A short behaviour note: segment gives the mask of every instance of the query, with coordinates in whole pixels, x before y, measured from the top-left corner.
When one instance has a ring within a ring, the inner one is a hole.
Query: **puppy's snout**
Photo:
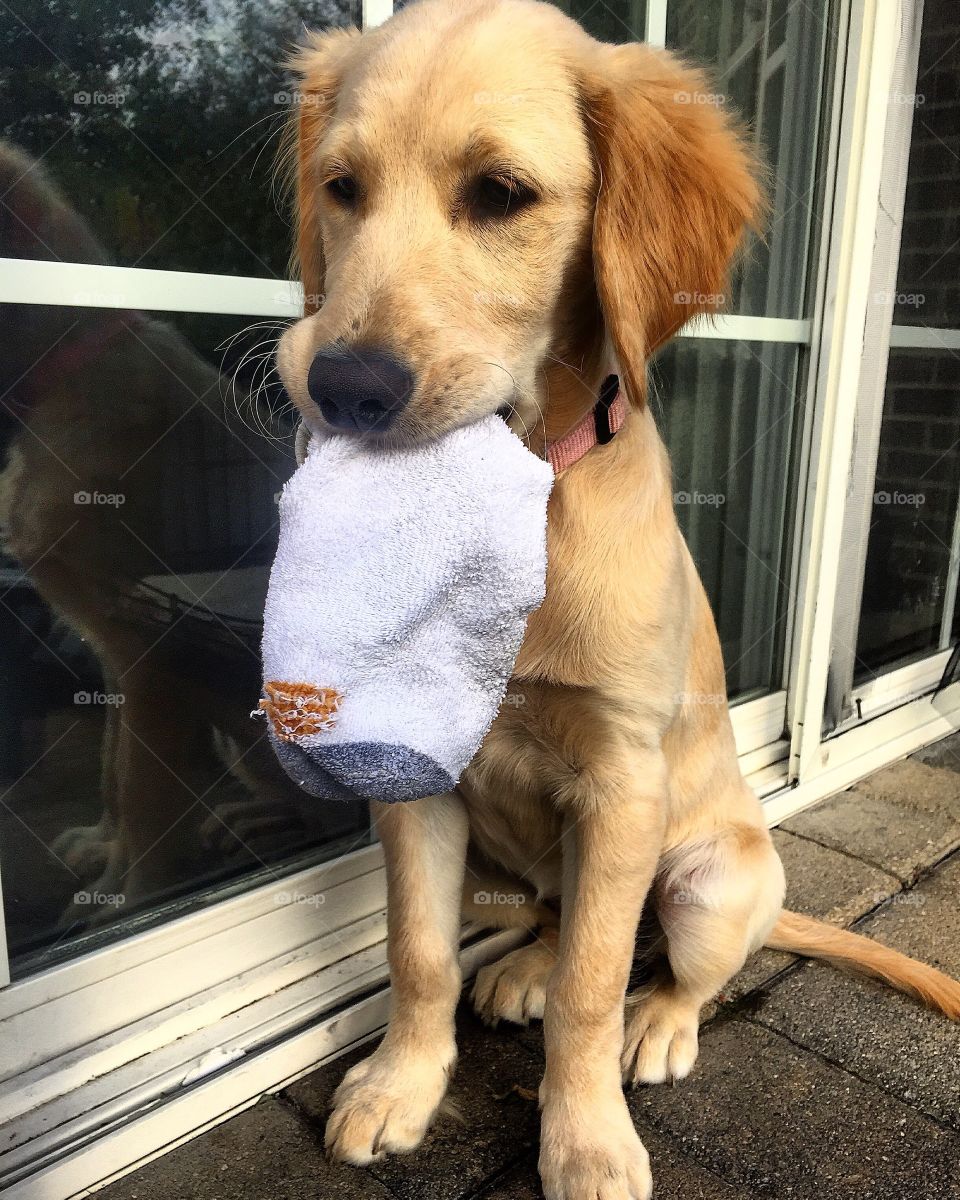
[[[328,424],[352,432],[386,431],[409,399],[415,383],[411,370],[391,353],[370,349],[347,350],[339,349],[325,349],[317,353],[309,369],[307,385],[309,394]]]

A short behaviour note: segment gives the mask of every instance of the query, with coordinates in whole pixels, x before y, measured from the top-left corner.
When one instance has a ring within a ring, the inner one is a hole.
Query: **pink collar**
[[[547,446],[545,455],[557,474],[575,464],[594,446],[607,444],[621,428],[626,418],[627,406],[617,375],[610,375],[603,383],[597,404],[568,434]]]

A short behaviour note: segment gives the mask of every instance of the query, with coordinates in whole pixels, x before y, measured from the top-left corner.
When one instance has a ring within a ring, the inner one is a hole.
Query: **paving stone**
[[[940,968],[955,977],[960,978],[960,854],[955,854],[928,876],[911,892],[904,893],[859,926],[858,931],[877,937],[893,947]]]
[[[650,1129],[643,1129],[641,1135],[650,1155],[656,1200],[750,1200],[750,1193],[724,1181],[681,1152],[672,1140]],[[477,1200],[542,1200],[543,1196],[539,1183],[536,1156],[532,1156],[497,1180],[489,1189],[479,1193]]]
[[[465,1004],[458,1015],[459,1060],[446,1105],[421,1146],[410,1154],[382,1159],[368,1169],[399,1200],[457,1200],[473,1193],[489,1176],[507,1167],[539,1144],[539,1116],[537,1102],[515,1092],[517,1086],[535,1094],[542,1074],[542,1064],[506,1024],[494,1031],[483,1026]],[[295,1084],[286,1092],[317,1125],[326,1122],[330,1097],[347,1067],[372,1048],[366,1047]]]
[[[877,1083],[916,1108],[960,1129],[960,1026],[878,982],[853,978],[819,964],[812,964],[773,988],[754,1018],[856,1074]],[[911,891],[896,896],[883,910],[857,927],[859,931],[960,978],[960,858],[955,859]]]
[[[812,839],[822,845],[879,867],[906,882],[912,882],[920,872],[960,845],[960,822],[942,807],[921,807],[918,802],[909,803],[902,797],[883,791],[864,790],[862,786],[833,797],[785,821],[780,828]],[[918,769],[924,764],[908,764]]]
[[[679,1086],[643,1088],[630,1095],[629,1104],[641,1128],[648,1123],[671,1136],[685,1153],[716,1174],[756,1196],[814,1200],[959,1200],[960,1184],[956,1167],[960,1153],[960,1138],[879,1089],[852,1076],[768,1030],[742,1019],[719,1021],[703,1034],[700,1059],[693,1075]]]
[[[960,780],[955,772],[921,761],[908,759],[892,764],[858,784],[858,790],[865,794],[887,798],[930,813],[942,812],[951,816],[956,824],[960,826]]]
[[[702,1057],[692,1077],[675,1088],[645,1088],[629,1094],[628,1103],[653,1159],[657,1200],[744,1200],[748,1197],[803,1200],[959,1200],[960,1029],[879,984],[850,978],[821,965],[801,965],[791,956],[763,950],[732,983],[725,994],[735,1000],[759,989],[749,1014],[725,1014],[701,1032]],[[349,1065],[370,1053],[373,1044],[362,1046],[273,1097],[103,1190],[105,1200],[290,1200],[316,1195],[327,1200],[543,1200],[535,1169],[540,1120],[534,1098],[543,1063],[542,1027],[485,1029],[464,1005],[458,1018],[461,1058],[449,1098],[462,1117],[444,1113],[419,1150],[360,1170],[327,1163],[321,1146],[331,1096]],[[960,842],[960,734],[858,786],[786,822],[774,835],[788,875],[788,907],[845,925],[882,903],[857,929],[960,977],[960,856],[951,859],[909,892],[897,890]],[[794,963],[796,968],[771,984],[772,977]]]
[[[783,863],[787,880],[786,907],[809,916],[814,916],[839,926],[848,926],[901,888],[896,876],[802,837],[798,837],[786,830],[776,828],[772,833],[774,843]]]
[[[389,1193],[365,1171],[328,1163],[313,1130],[272,1097],[96,1193],[103,1200],[242,1200],[302,1200],[306,1196],[334,1200],[389,1200]]]
[[[350,1067],[370,1054],[378,1041],[374,1040],[354,1048],[287,1087],[280,1095],[289,1100],[319,1132],[321,1137],[330,1111],[330,1102],[337,1087]]]
[[[815,842],[776,828],[772,833],[774,843],[784,865],[787,881],[786,908],[846,927],[901,888],[900,881],[894,876]],[[760,987],[796,960],[795,956],[776,951],[764,950],[751,957],[743,969],[723,991],[723,1001],[738,1000]]]
[[[960,733],[955,733],[916,752],[910,757],[914,761],[918,761],[928,766],[940,768],[960,774]]]

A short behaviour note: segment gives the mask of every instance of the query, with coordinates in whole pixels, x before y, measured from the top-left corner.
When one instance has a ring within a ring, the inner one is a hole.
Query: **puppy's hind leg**
[[[684,1078],[691,1071],[697,1056],[700,1011],[742,966],[749,954],[760,947],[779,915],[785,894],[783,870],[766,828],[741,824],[698,841],[679,845],[665,853],[655,886],[657,913],[666,938],[669,969],[657,981],[629,998],[622,1061],[624,1080],[633,1083],[655,1083]]]

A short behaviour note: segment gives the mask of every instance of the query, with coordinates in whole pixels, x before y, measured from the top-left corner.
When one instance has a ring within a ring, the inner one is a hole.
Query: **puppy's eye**
[[[332,179],[327,182],[326,187],[331,196],[339,203],[346,207],[352,207],[356,202],[358,194],[358,188],[356,180],[352,176],[344,175]]]
[[[472,198],[472,206],[477,216],[483,219],[501,219],[513,215],[521,209],[533,202],[535,196],[527,187],[511,176],[503,175],[488,175],[478,180],[473,189]]]

